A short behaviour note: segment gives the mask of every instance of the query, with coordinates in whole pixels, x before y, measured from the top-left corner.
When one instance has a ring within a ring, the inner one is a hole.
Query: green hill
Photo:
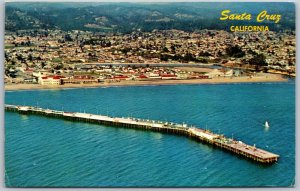
[[[220,12],[225,9],[229,9],[233,12],[240,13],[247,12],[256,15],[261,11],[265,9],[272,13],[281,14],[283,19],[279,24],[268,23],[271,29],[276,30],[290,29],[295,30],[295,7],[293,3],[211,3],[154,3],[30,3],[6,3],[6,7],[5,26],[7,31],[11,31],[33,29],[59,29],[67,31],[70,30],[82,30],[108,32],[116,32],[127,33],[139,29],[143,31],[151,31],[154,29],[176,29],[188,31],[192,31],[204,29],[217,29],[228,30],[229,25],[258,25],[253,21],[239,21],[232,22],[219,20]]]

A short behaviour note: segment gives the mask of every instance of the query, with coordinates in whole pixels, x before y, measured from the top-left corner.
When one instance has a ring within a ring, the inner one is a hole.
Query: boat
[[[269,124],[267,120],[265,123],[265,127],[268,128],[269,128]]]

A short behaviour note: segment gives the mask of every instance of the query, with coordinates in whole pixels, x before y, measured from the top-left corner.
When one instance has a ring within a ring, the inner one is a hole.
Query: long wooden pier
[[[227,138],[222,135],[216,134],[207,130],[202,129],[194,127],[189,127],[185,124],[179,124],[167,122],[139,119],[134,118],[114,117],[99,115],[83,113],[62,111],[39,108],[40,107],[25,106],[9,105],[5,105],[5,110],[8,111],[18,112],[22,114],[31,114],[42,115],[50,117],[61,118],[68,120],[76,121],[80,121],[121,127],[141,129],[170,133],[173,133],[188,136],[231,152],[240,155],[258,162],[263,163],[270,164],[275,162],[279,159],[279,155],[246,144],[241,141],[238,141],[233,139]]]

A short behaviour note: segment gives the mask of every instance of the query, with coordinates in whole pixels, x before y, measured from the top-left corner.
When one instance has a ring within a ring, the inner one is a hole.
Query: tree
[[[6,61],[10,61],[10,58],[7,52],[5,52],[5,59]]]
[[[17,58],[19,61],[23,61],[24,59],[22,55],[20,53],[19,55],[18,53]]]
[[[175,44],[174,46],[172,43],[171,48],[172,52],[175,52],[176,50]]]
[[[31,61],[33,61],[33,57],[32,54],[29,54],[28,56],[28,60]]]
[[[233,46],[229,46],[226,48],[226,52],[228,56],[233,57],[240,58],[244,56],[245,56],[245,52],[237,45]]]
[[[163,52],[169,52],[168,48],[166,47],[164,47],[163,50]]]
[[[267,64],[265,59],[266,59],[265,55],[261,54],[257,54],[259,55],[255,55],[253,58],[249,59],[248,63],[252,65],[261,66],[265,66],[269,65]]]
[[[209,52],[205,51],[202,51],[197,55],[205,57],[212,56]]]
[[[55,70],[59,70],[63,68],[63,64],[59,64],[54,67]]]
[[[66,34],[64,37],[65,41],[73,41],[73,40],[69,34]]]

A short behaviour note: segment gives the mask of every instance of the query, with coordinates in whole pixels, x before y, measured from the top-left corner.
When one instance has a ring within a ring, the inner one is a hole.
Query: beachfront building
[[[177,78],[180,79],[188,79],[188,74],[186,73],[177,73]]]
[[[65,77],[61,76],[43,76],[45,77],[40,77],[39,79],[39,83],[42,85],[61,85],[61,79]]]
[[[114,75],[114,77],[113,75],[111,79],[118,80],[128,80],[132,79],[128,76],[124,75]]]
[[[232,71],[234,70],[229,70],[224,73],[224,77],[232,77],[234,72]]]
[[[205,74],[206,75],[210,77],[208,78],[211,78],[220,77],[224,75],[225,74],[217,69],[215,69],[211,71]]]
[[[90,76],[73,76],[75,77],[67,78],[62,79],[62,84],[89,84],[98,83],[102,80],[100,79],[96,79]]]
[[[161,79],[166,80],[177,79],[177,75],[173,74],[162,74],[161,77]]]
[[[223,77],[232,77],[233,75],[233,70],[223,71],[217,70],[219,69],[215,69],[205,74],[207,76],[210,78]]]
[[[151,79],[161,79],[161,76],[157,73],[152,73],[152,72],[148,74],[148,77]]]

